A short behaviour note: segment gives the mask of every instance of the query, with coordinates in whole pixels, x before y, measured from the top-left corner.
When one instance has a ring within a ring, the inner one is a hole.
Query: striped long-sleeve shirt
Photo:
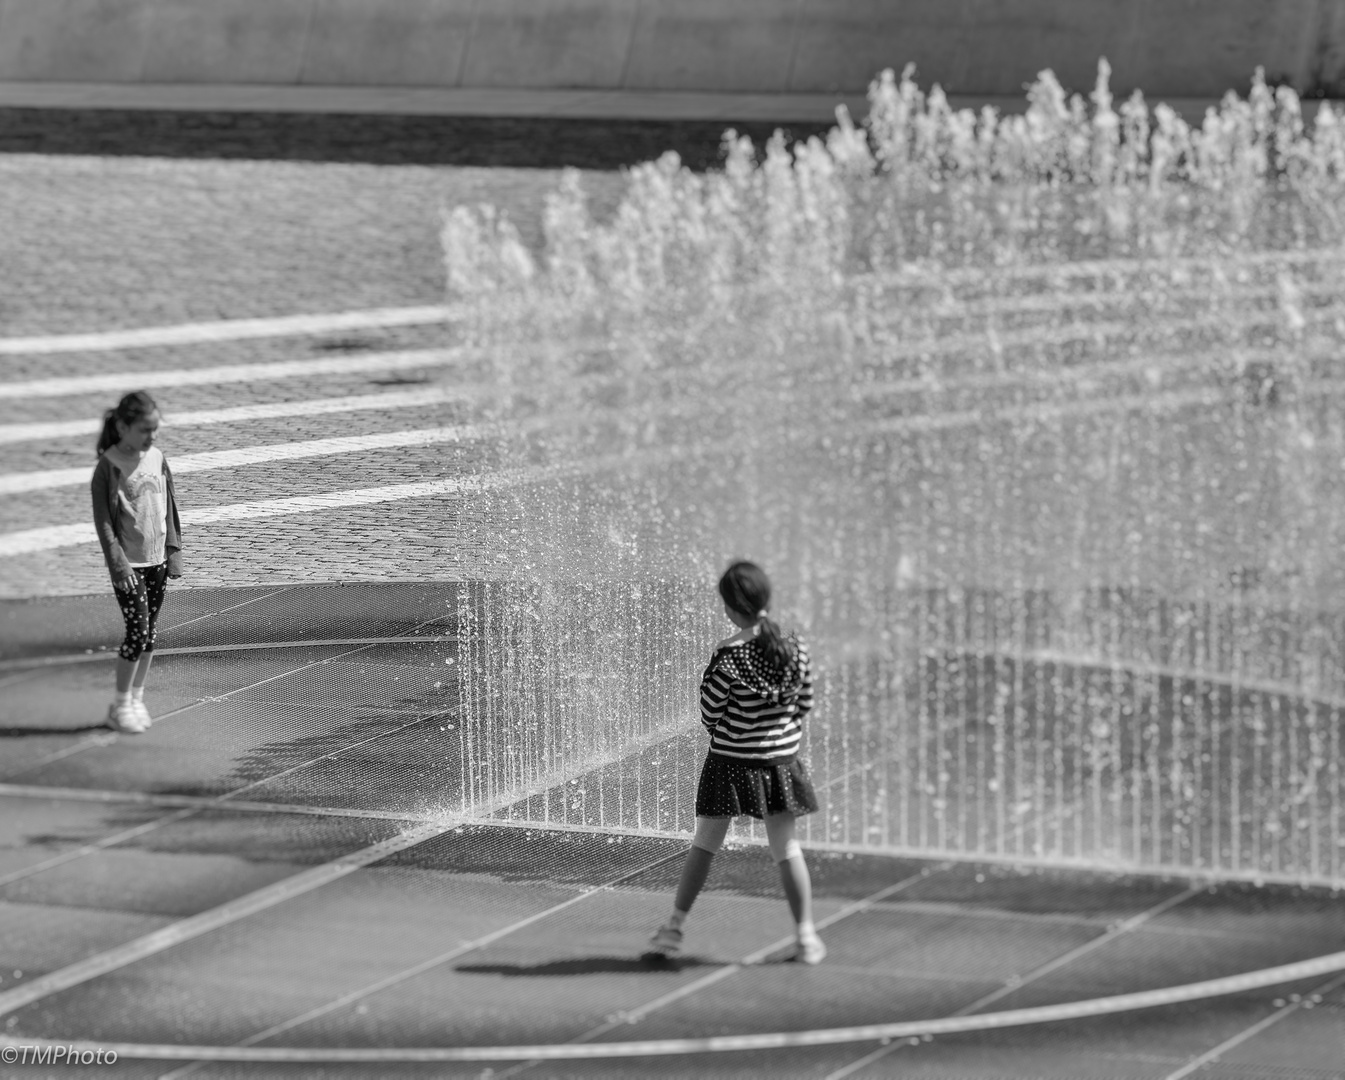
[[[719,649],[703,676],[700,691],[701,720],[711,734],[711,753],[748,760],[786,760],[796,755],[801,737],[801,718],[812,708],[812,683],[807,648],[799,637],[792,633],[787,640],[796,655],[784,670],[772,667],[756,639]]]

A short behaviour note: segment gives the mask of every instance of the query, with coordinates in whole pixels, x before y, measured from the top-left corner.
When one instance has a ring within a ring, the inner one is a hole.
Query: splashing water
[[[1090,105],[1042,73],[1022,117],[952,110],[942,92],[884,72],[862,129],[841,110],[832,133],[789,149],[778,135],[762,151],[728,133],[722,172],[694,176],[671,155],[631,170],[624,199],[609,221],[591,219],[578,173],[567,172],[547,206],[540,262],[492,208],[455,208],[443,230],[450,294],[468,309],[467,339],[487,359],[498,448],[468,524],[488,582],[461,611],[473,776],[482,792],[519,792],[508,816],[557,824],[687,830],[701,747],[694,692],[710,643],[723,634],[713,584],[728,559],[746,554],[771,570],[783,621],[802,627],[818,656],[820,699],[804,744],[824,805],[807,823],[812,842],[1062,862],[1201,869],[1228,875],[1345,882],[1345,783],[1341,776],[1345,426],[1338,405],[1345,388],[1345,119],[1323,104],[1309,132],[1294,93],[1255,81],[1246,101],[1230,93],[1197,129],[1137,95],[1114,109],[1104,60]]]

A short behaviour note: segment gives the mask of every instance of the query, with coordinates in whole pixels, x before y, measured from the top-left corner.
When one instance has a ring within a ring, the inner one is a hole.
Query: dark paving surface
[[[779,125],[757,121],[654,121],[529,118],[202,112],[0,108],[0,153],[161,156],[173,158],[332,161],[386,165],[445,165],[494,167],[615,169],[654,159],[672,149],[688,167],[702,171],[721,163],[720,145],[724,131],[731,127],[762,145],[779,126],[794,140],[825,133],[832,124],[807,122]]]
[[[767,852],[753,844],[725,850],[689,923],[686,955],[672,964],[641,960],[642,941],[667,910],[686,842],[677,836],[555,830],[526,824],[549,805],[547,792],[505,805],[482,803],[465,779],[446,695],[424,672],[452,642],[416,642],[416,630],[450,636],[459,585],[170,592],[163,644],[185,649],[251,641],[295,642],[284,649],[177,653],[157,660],[152,685],[162,716],[148,735],[133,738],[91,729],[106,699],[111,659],[84,652],[110,641],[103,597],[8,603],[0,608],[0,636],[8,663],[0,687],[0,1031],[11,1037],[290,1047],[412,1047],[621,1041],[808,1030],[1018,1008],[1177,985],[1345,949],[1345,900],[1326,890],[1232,884],[1193,890],[1187,880],[1050,868],[1010,867],[819,850],[808,851],[829,959],[815,970],[782,962],[792,929]],[[1323,1079],[1345,1077],[1345,993],[1326,978],[1139,1012],[878,1046],[874,1043],[620,1060],[494,1064],[494,1077],[934,1077],[1168,1078],[1225,1042],[1230,1048],[1198,1077]],[[44,976],[283,884],[289,897],[260,907],[20,1005],[4,996]],[[189,1074],[206,1077],[484,1076],[483,1064],[345,1065],[202,1066]],[[439,833],[308,888],[293,885],[429,818],[441,822]],[[118,1076],[171,1076],[179,1065],[122,1060]],[[379,646],[311,645],[303,641],[378,636],[398,639]],[[641,753],[617,771],[654,771],[660,758]],[[8,1070],[0,1076],[67,1075],[80,1070]],[[611,766],[587,779],[611,787]],[[1320,993],[1308,1009],[1289,996]]]

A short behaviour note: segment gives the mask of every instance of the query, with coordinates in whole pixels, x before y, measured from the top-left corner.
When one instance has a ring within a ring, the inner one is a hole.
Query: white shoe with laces
[[[821,938],[815,935],[800,937],[797,943],[795,952],[791,959],[795,962],[811,965],[817,965],[824,959],[827,953],[826,947]]]
[[[683,933],[681,929],[665,924],[658,929],[650,939],[648,952],[658,954],[665,957],[672,957],[677,955],[681,949],[683,938]]]
[[[117,732],[131,734],[144,733],[146,726],[132,705],[120,705],[114,701],[109,707],[105,724]]]
[[[133,698],[131,704],[133,710],[137,718],[141,725],[141,731],[146,730],[153,724],[153,719],[142,699],[137,699]]]

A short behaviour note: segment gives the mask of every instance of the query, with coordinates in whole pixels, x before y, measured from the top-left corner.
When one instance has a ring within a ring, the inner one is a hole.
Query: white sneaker
[[[132,698],[131,706],[141,726],[141,731],[146,730],[153,724],[153,719],[142,699]]]
[[[142,733],[147,729],[132,705],[120,706],[114,702],[109,706],[106,723],[112,730],[123,733],[134,734]]]
[[[814,936],[800,938],[797,943],[795,952],[791,959],[795,962],[811,965],[817,965],[824,959],[827,953],[826,947],[820,937]]]
[[[674,957],[680,952],[683,940],[683,933],[680,929],[664,924],[650,938],[648,953],[660,955],[664,957]]]

